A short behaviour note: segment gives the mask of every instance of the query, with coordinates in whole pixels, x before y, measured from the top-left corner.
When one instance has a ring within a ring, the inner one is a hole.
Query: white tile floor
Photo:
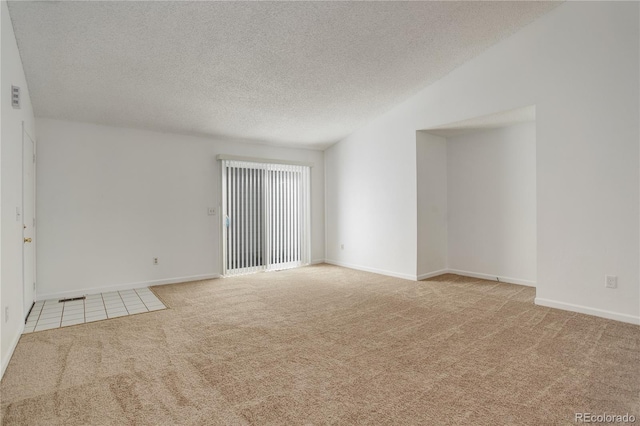
[[[54,299],[36,302],[26,322],[24,333],[28,333],[96,321],[123,316],[152,311],[166,309],[166,307],[148,287],[136,289],[89,295],[83,300],[71,301],[59,303],[59,299]]]

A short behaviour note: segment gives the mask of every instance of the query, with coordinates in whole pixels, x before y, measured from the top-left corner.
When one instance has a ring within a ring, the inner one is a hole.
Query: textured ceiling
[[[342,138],[374,118],[549,10],[558,3],[526,2],[83,2],[8,2],[36,116],[192,134],[211,135],[320,149]]]

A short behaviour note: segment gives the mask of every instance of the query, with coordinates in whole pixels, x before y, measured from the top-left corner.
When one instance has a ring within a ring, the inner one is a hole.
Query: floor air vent
[[[61,303],[80,300],[85,300],[86,298],[86,296],[80,296],[82,297],[69,298],[65,299],[61,299],[57,302]]]

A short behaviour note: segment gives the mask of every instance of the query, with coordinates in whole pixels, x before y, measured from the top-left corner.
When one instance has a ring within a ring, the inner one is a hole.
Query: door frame
[[[36,243],[37,245],[36,216],[37,203],[36,192],[36,163],[37,159],[36,150],[36,140],[30,135],[25,126],[25,122],[22,120],[22,214],[23,221],[22,234],[22,296],[24,313],[23,314],[26,321],[35,303],[36,297],[37,267],[36,269],[37,256]],[[33,188],[32,192],[33,202],[33,216],[30,218],[25,218],[25,147],[28,139],[32,144],[32,151],[33,159],[32,163],[33,181]],[[25,224],[27,220],[31,220],[32,231],[33,269],[32,273],[33,279],[33,283],[26,283],[26,266],[25,245],[24,238],[26,237],[25,232]],[[33,298],[32,302],[28,308],[26,299],[27,285],[30,287],[33,286]]]

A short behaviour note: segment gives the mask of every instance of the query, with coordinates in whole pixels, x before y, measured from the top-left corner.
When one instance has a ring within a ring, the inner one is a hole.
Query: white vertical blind
[[[310,170],[309,166],[253,162],[237,160],[222,160],[223,210],[223,276],[244,274],[266,270],[279,270],[310,264]]]

